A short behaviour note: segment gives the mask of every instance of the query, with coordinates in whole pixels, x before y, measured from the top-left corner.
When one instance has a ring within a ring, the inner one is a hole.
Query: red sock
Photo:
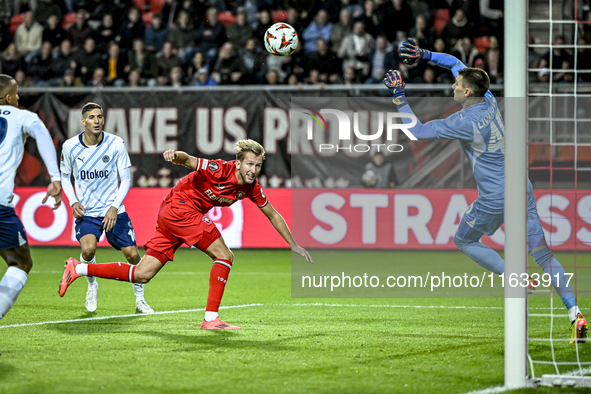
[[[213,264],[210,274],[209,290],[207,303],[205,311],[218,312],[220,303],[223,295],[232,264],[230,261],[221,259],[216,259]]]
[[[93,276],[101,278],[118,280],[132,282],[133,284],[133,273],[135,266],[127,263],[115,262],[116,263],[96,264],[88,264],[87,268],[87,272],[88,276]]]

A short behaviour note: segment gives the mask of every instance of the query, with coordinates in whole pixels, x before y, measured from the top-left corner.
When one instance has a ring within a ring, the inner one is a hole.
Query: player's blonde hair
[[[247,152],[251,152],[257,156],[262,156],[263,160],[265,159],[265,151],[262,145],[255,141],[250,139],[242,140],[235,143],[236,158],[239,162],[243,161]]]

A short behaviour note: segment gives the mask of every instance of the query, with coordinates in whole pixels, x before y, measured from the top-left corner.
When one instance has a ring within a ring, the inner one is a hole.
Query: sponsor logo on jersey
[[[244,198],[245,194],[243,191],[238,191],[236,194],[236,199],[240,199]]]
[[[109,174],[109,170],[103,170],[99,171],[95,170],[88,171],[84,170],[80,171],[80,176],[81,180],[94,179],[103,178],[107,178]]]
[[[102,161],[105,163],[109,162],[110,158],[108,155],[104,155],[102,158]]]
[[[235,200],[228,198],[220,196],[216,196],[214,192],[210,189],[208,189],[204,192],[211,200],[220,202],[221,203],[233,204],[235,201]]]
[[[202,219],[202,221],[206,223],[206,224],[210,224],[212,223],[211,218],[210,220],[207,216],[203,216]]]
[[[209,163],[208,167],[210,171],[217,171],[219,169],[219,165],[215,162],[209,162]]]

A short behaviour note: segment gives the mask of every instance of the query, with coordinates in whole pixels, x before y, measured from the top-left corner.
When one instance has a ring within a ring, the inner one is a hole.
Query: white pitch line
[[[494,386],[485,389],[472,391],[471,391],[466,394],[491,394],[502,393],[512,389],[507,388],[503,386]]]
[[[0,329],[19,327],[35,326],[51,324],[72,323],[90,321],[94,321],[110,319],[132,317],[139,317],[166,314],[181,313],[205,311],[205,308],[200,308],[194,309],[156,312],[153,314],[138,314],[118,315],[95,317],[84,318],[64,320],[28,323],[0,326]],[[261,306],[265,304],[255,303],[253,304],[248,304],[228,306],[223,306],[218,309],[247,308],[245,307]]]

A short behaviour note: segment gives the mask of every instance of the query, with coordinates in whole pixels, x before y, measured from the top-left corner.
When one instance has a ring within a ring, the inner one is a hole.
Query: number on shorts
[[[130,229],[128,233],[131,238],[132,238],[133,242],[136,242],[134,231],[133,229]]]

